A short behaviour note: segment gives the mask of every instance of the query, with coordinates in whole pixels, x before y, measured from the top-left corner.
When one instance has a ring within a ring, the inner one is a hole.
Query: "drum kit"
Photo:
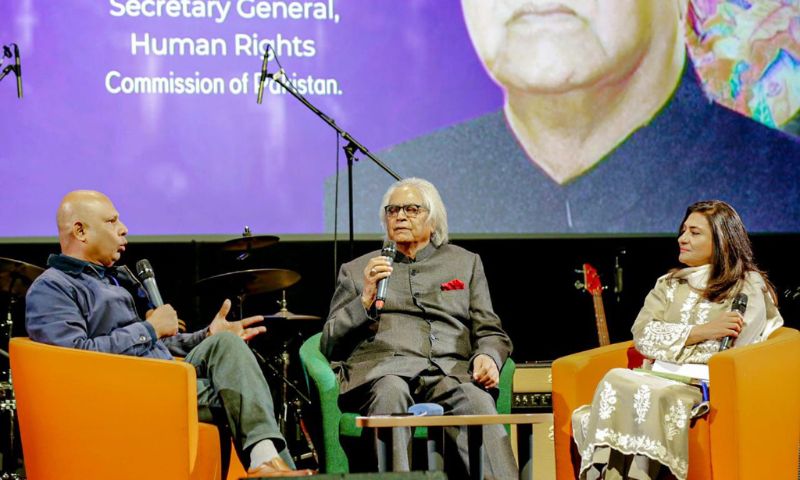
[[[243,318],[245,300],[253,296],[281,291],[281,299],[277,302],[280,309],[271,314],[263,315],[272,337],[276,331],[294,331],[290,338],[277,338],[280,348],[263,350],[250,346],[274,391],[277,421],[295,457],[295,461],[316,469],[318,462],[317,455],[304,421],[303,411],[311,402],[292,378],[295,354],[289,352],[295,341],[302,340],[301,324],[311,326],[311,322],[321,320],[320,316],[295,314],[287,309],[286,290],[300,281],[300,274],[291,270],[268,268],[256,268],[229,272],[201,279],[195,285],[197,294],[213,293],[229,295],[234,298],[234,315]],[[16,404],[9,362],[8,344],[12,335],[14,311],[20,310],[26,293],[31,284],[45,269],[14,259],[0,257],[0,299],[7,306],[5,319],[0,321],[0,458],[0,480],[24,479],[21,450],[16,422]],[[278,237],[265,235],[253,236],[246,227],[244,236],[222,243],[222,251],[237,254],[236,261],[243,261],[257,251],[278,243]]]
[[[235,298],[233,309],[238,318],[244,318],[244,300],[253,296],[281,291],[281,299],[277,302],[280,310],[263,316],[272,337],[281,332],[290,332],[284,338],[270,338],[281,345],[277,348],[258,349],[250,347],[268,379],[274,379],[270,384],[276,391],[276,420],[287,441],[297,463],[311,459],[318,464],[317,454],[305,424],[303,409],[311,404],[310,399],[298,387],[296,382],[292,380],[295,355],[290,353],[290,348],[303,338],[300,325],[322,320],[319,316],[298,314],[289,311],[285,291],[300,281],[300,274],[292,270],[269,268],[259,268],[233,271],[200,279],[195,286],[198,294],[222,294]],[[277,236],[263,235],[253,236],[246,226],[242,237],[223,242],[221,250],[235,254],[236,261],[240,262],[250,257],[255,251],[275,245],[279,240]],[[318,465],[304,465],[316,469]],[[261,352],[266,352],[266,359]],[[296,353],[297,348],[291,348]]]

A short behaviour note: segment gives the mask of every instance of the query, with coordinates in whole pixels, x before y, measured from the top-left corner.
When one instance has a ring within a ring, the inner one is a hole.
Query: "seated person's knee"
[[[204,340],[211,342],[216,346],[222,348],[239,348],[243,347],[248,348],[244,341],[237,334],[230,332],[219,332]]]
[[[404,413],[413,402],[410,393],[407,381],[400,377],[391,375],[381,378],[373,383],[371,390],[372,402],[371,413]]]
[[[495,401],[491,394],[485,390],[471,383],[462,384],[462,389],[469,400],[470,410],[469,414],[473,414],[477,415],[482,414],[495,414],[497,413]]]

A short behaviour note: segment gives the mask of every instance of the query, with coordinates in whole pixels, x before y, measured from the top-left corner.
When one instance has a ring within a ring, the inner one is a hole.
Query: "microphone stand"
[[[392,170],[364,146],[343,129],[336,124],[335,120],[330,117],[321,111],[311,103],[288,82],[284,81],[284,72],[281,68],[277,73],[267,73],[267,78],[276,82],[284,88],[293,96],[336,131],[347,143],[343,149],[347,158],[348,174],[348,206],[349,228],[349,239],[350,259],[354,258],[354,232],[353,209],[353,178],[352,171],[353,163],[358,160],[355,156],[359,151],[396,180],[401,180],[401,177]]]

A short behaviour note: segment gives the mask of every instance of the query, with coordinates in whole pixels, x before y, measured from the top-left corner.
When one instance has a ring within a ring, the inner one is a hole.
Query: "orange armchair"
[[[765,342],[732,349],[713,355],[709,363],[711,390],[710,413],[694,422],[690,432],[689,463],[688,479],[746,480],[779,479],[795,479],[798,471],[798,442],[800,438],[800,331],[785,327],[779,329]],[[572,441],[571,413],[579,406],[591,403],[596,386],[609,369],[626,366],[629,341],[598,348],[560,358],[552,366],[553,381],[552,385],[555,436],[556,470],[558,480],[574,479],[580,459]]]
[[[30,480],[67,479],[120,479],[219,480],[222,475],[219,432],[215,426],[198,422],[195,369],[185,362],[140,358],[78,350],[41,344],[25,338],[13,338],[10,342],[11,365],[26,472]],[[232,474],[238,477],[244,470],[232,454]]]

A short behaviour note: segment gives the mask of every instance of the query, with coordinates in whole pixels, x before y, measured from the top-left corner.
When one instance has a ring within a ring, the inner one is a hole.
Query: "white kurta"
[[[585,477],[587,469],[599,459],[593,458],[597,447],[606,446],[625,454],[643,455],[668,467],[679,480],[685,479],[688,471],[688,429],[693,407],[701,401],[701,393],[697,387],[643,373],[624,369],[613,369],[599,382],[592,404],[579,407],[573,414],[573,435],[582,457],[581,478]],[[683,269],[671,277],[663,275],[649,294],[632,328],[636,348],[647,357],[668,362],[706,364],[711,355],[719,351],[719,340],[710,340],[687,346],[685,342],[693,326],[706,323],[731,308],[733,295],[721,303],[713,303],[701,297],[700,291],[705,287],[710,270],[710,265]],[[768,292],[763,277],[750,271],[739,290],[749,297],[744,317],[744,326],[734,346],[739,346],[762,341],[784,323]]]

